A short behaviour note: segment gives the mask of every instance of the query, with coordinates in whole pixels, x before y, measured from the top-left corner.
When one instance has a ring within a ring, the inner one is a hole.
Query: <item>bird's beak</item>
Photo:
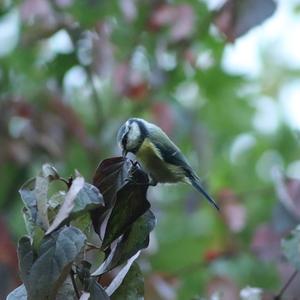
[[[127,154],[127,150],[125,148],[124,150],[123,148],[122,153],[123,158],[125,158]]]

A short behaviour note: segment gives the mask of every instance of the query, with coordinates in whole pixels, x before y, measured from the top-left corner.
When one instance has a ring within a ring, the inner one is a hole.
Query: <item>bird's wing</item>
[[[180,166],[185,170],[187,176],[191,176],[194,173],[192,169],[184,156],[181,152],[180,150],[170,139],[158,126],[151,136],[151,141],[159,151],[165,162],[173,165]],[[162,134],[164,138],[162,140]]]
[[[210,202],[219,210],[218,206],[215,202],[204,189],[201,184],[200,180],[196,173],[193,170],[180,150],[170,139],[160,128],[156,126],[155,130],[149,136],[151,137],[151,141],[160,153],[165,162],[174,165],[182,167],[185,172],[185,174],[189,179],[190,184],[197,190],[204,195],[206,199]],[[151,131],[151,126],[150,129]]]

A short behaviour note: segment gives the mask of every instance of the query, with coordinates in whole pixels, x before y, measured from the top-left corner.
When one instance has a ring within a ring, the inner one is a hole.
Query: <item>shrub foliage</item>
[[[75,176],[68,179],[62,178],[52,165],[44,164],[39,174],[25,183],[21,188],[20,192],[24,205],[23,209],[28,235],[21,237],[18,244],[18,253],[20,274],[23,284],[9,294],[8,299],[68,299],[80,298],[87,299],[138,299],[143,297],[144,291],[143,279],[139,267],[135,261],[141,250],[149,245],[149,235],[155,225],[155,217],[150,208],[150,204],[146,197],[148,186],[148,177],[135,162],[119,157],[105,159],[98,167],[93,178],[93,184],[87,183],[83,177],[76,171]]]

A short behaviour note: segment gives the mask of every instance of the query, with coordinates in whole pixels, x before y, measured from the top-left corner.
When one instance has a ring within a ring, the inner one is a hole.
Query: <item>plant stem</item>
[[[70,272],[70,275],[73,287],[77,297],[77,299],[80,299],[80,294],[78,290],[74,276],[74,272],[72,269]]]
[[[93,74],[91,68],[87,67],[85,67],[92,90],[93,95],[92,99],[94,107],[95,115],[95,121],[98,127],[101,128],[101,124],[103,123],[104,114],[102,110],[103,110],[103,107],[101,107],[101,97],[100,97],[98,92],[93,78]]]
[[[278,294],[274,298],[274,300],[280,300],[284,293],[287,289],[288,287],[294,279],[298,273],[298,270],[295,270],[287,281],[282,288]]]

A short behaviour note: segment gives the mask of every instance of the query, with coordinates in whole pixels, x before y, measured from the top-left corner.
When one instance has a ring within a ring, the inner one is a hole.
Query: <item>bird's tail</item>
[[[192,186],[204,196],[217,210],[220,210],[219,207],[209,194],[205,191],[200,182],[199,178],[195,177],[190,177],[189,179]]]

